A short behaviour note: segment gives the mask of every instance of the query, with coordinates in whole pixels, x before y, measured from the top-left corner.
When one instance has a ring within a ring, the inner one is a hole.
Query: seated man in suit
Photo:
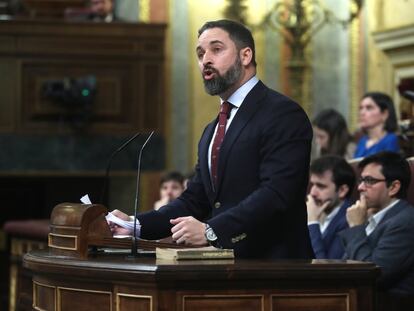
[[[341,259],[344,254],[343,246],[337,233],[349,227],[345,218],[346,210],[350,205],[350,196],[355,183],[355,175],[351,166],[342,158],[338,156],[328,155],[317,159],[313,161],[310,167],[310,189],[307,202],[308,224],[313,250],[317,259]]]
[[[340,233],[345,249],[345,258],[349,259],[374,262],[382,269],[379,281],[379,288],[386,291],[394,297],[405,297],[414,295],[414,208],[405,199],[411,176],[408,162],[397,153],[389,152],[382,152],[368,157],[361,161],[359,165],[362,170],[358,188],[360,199],[352,206],[348,208],[346,216],[350,228],[345,230]]]

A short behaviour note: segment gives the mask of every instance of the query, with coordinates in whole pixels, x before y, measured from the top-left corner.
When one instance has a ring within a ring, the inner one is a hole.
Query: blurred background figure
[[[400,149],[397,135],[394,133],[398,130],[398,125],[393,101],[387,94],[376,92],[369,92],[364,95],[361,101],[359,109],[359,125],[364,134],[358,142],[357,148],[354,156],[355,158],[364,157],[383,151],[388,151],[399,152]]]
[[[348,130],[347,124],[344,117],[340,113],[333,109],[324,109],[313,119],[314,139],[314,152],[313,157],[317,158],[324,155],[334,155],[348,159],[352,159],[357,145],[353,141],[353,139]]]
[[[89,0],[86,7],[70,7],[66,8],[64,13],[65,19],[75,21],[83,21],[106,22],[112,22],[118,19],[114,15],[115,9],[115,5],[114,0]]]
[[[184,190],[184,176],[180,173],[176,171],[166,172],[161,178],[160,183],[160,199],[154,203],[154,209],[156,210],[172,201],[174,199],[181,195]]]
[[[114,0],[90,0],[90,20],[97,21],[111,22],[115,19],[114,12]]]

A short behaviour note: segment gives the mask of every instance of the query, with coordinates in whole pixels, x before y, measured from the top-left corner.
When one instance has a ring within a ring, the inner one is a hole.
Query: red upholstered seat
[[[3,228],[4,232],[11,236],[18,237],[33,239],[46,240],[49,232],[49,226],[50,222],[49,219],[45,219],[35,220],[12,220],[5,223]]]

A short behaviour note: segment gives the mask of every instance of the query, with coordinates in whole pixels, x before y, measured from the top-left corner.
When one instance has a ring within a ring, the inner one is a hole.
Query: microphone
[[[111,166],[113,158],[134,140],[142,133],[139,132],[125,142],[117,149],[112,153],[107,163],[105,174],[104,183],[101,193],[100,201],[98,201],[102,204],[104,204],[104,198],[107,191],[108,180],[109,178],[109,173]]]
[[[407,90],[403,92],[402,95],[405,98],[409,100],[414,103],[414,91],[408,90]]]
[[[136,191],[134,209],[134,224],[132,242],[131,257],[135,258],[136,256],[137,258],[137,245],[136,230],[137,222],[139,195],[140,174],[141,168],[141,163],[142,153],[145,147],[152,137],[154,133],[154,131],[152,131],[149,135],[144,143],[140,149],[138,157],[137,177],[136,182]]]

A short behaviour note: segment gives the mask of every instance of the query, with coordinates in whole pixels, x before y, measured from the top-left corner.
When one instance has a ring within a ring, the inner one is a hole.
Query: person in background
[[[347,124],[344,118],[340,113],[333,109],[326,109],[319,112],[312,122],[315,136],[316,150],[313,157],[316,158],[323,155],[336,155],[344,158],[348,160],[353,158],[355,152],[356,146],[351,135],[348,130]]]
[[[181,195],[184,190],[184,177],[181,173],[174,171],[165,173],[161,178],[160,183],[160,199],[154,203],[154,210],[158,210],[161,207],[167,204]]]
[[[86,7],[67,7],[64,12],[65,19],[67,20],[81,22],[91,21],[96,22],[113,22],[116,18],[114,12],[115,7],[114,0],[89,0]]]
[[[348,208],[346,215],[349,228],[339,233],[345,248],[345,259],[373,262],[382,269],[378,284],[380,289],[397,305],[411,299],[411,304],[405,308],[389,308],[385,310],[411,310],[414,296],[414,207],[405,200],[411,177],[409,163],[399,154],[392,152],[381,152],[364,158],[358,165],[362,169],[358,187],[360,198],[354,205]]]
[[[398,129],[398,125],[394,105],[392,99],[386,94],[378,92],[369,92],[364,95],[361,101],[359,109],[359,124],[364,134],[359,141],[353,158],[365,157],[382,151],[400,152],[398,138],[395,133]]]
[[[90,2],[89,6],[90,8],[90,12],[89,19],[93,21],[96,21],[111,22],[115,20],[114,11],[114,0],[89,0]]]
[[[345,217],[347,208],[352,204],[350,199],[355,183],[355,173],[351,166],[342,157],[328,155],[320,157],[312,162],[310,168],[310,188],[307,202],[308,224],[313,250],[317,259],[341,259],[344,254],[343,246],[337,233],[349,227]]]

